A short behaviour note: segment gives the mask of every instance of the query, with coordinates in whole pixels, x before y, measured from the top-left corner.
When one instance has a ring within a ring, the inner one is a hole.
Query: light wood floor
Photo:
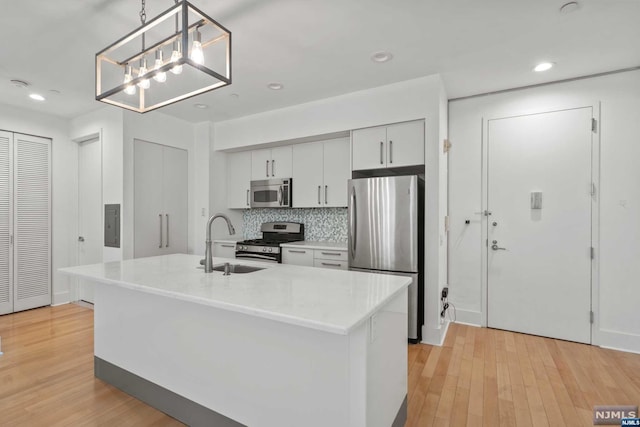
[[[455,426],[592,426],[592,406],[598,404],[640,404],[640,355],[602,349],[590,346],[495,330],[451,324],[444,347],[421,345],[409,346],[409,418],[406,426],[450,425]],[[182,424],[93,377],[93,311],[75,304],[39,309],[0,317],[0,332],[4,356],[0,356],[0,426],[178,426]]]

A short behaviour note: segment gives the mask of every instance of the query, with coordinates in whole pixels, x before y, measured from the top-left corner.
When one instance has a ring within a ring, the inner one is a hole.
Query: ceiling
[[[565,14],[558,10],[568,0],[242,0],[191,0],[195,5],[233,32],[233,85],[164,108],[159,111],[193,122],[219,121],[437,73],[441,74],[450,98],[586,75],[640,65],[640,0],[579,0],[579,10]],[[68,118],[104,107],[94,97],[94,54],[138,26],[139,0],[22,0],[5,2],[0,19],[0,102]],[[173,5],[172,0],[145,0],[148,19]],[[389,51],[395,57],[388,63],[375,63],[369,58],[376,51]],[[533,66],[542,61],[554,61],[557,66],[544,73],[532,73]],[[43,102],[32,101],[27,96],[32,90],[48,98]],[[26,89],[11,85],[10,79],[20,79],[32,84]],[[281,82],[285,88],[277,92],[266,87],[269,82]],[[204,110],[193,108],[196,103],[208,104],[209,108]]]

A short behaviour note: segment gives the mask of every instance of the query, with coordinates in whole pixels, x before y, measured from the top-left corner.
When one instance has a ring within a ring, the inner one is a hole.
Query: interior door
[[[102,249],[104,244],[103,227],[102,196],[102,153],[100,137],[79,144],[79,173],[78,180],[79,184],[78,193],[79,220],[78,235],[78,261],[79,265],[95,264],[103,261]],[[92,281],[78,279],[78,299],[92,303],[94,302],[94,285]]]
[[[12,214],[12,202],[13,198],[12,191],[12,166],[13,134],[8,132],[0,131],[0,314],[4,314],[13,312],[13,281],[12,274],[13,270],[12,257],[12,237],[13,233]]]
[[[164,246],[164,233],[166,233],[166,227],[163,209],[163,146],[135,139],[134,144],[134,258],[162,255]]]
[[[590,343],[591,278],[592,142],[591,122],[593,113],[589,107],[493,120],[488,120],[487,157],[487,209],[492,214],[488,217],[487,322],[490,327],[586,343]]]
[[[182,253],[187,253],[188,239],[188,154],[186,150],[171,147],[163,146],[163,178],[162,178],[164,229],[163,233],[164,239],[164,249],[163,254]]]

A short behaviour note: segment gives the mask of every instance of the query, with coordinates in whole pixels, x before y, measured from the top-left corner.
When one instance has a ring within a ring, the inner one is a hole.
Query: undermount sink
[[[239,264],[230,264],[229,267],[229,272],[232,274],[236,274],[249,273],[265,269],[266,268],[245,265]],[[225,271],[225,264],[221,264],[213,267],[213,271]]]

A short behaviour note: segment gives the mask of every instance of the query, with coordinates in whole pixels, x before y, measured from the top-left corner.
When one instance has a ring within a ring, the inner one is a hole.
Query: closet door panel
[[[166,238],[166,220],[162,202],[163,190],[163,146],[139,140],[134,140],[134,258],[154,256],[165,254],[164,249]]]
[[[183,253],[187,254],[188,238],[188,154],[186,150],[179,149],[167,146],[163,146],[163,202],[165,218],[165,231],[166,235],[164,245],[164,254]]]
[[[12,231],[11,212],[12,190],[12,157],[13,135],[12,133],[0,131],[0,314],[5,314],[13,311],[12,261],[12,250],[11,239]]]
[[[14,134],[14,220],[14,312],[51,304],[51,278],[50,247],[51,233],[50,192],[51,188],[50,157],[51,144],[49,140],[26,135]]]

